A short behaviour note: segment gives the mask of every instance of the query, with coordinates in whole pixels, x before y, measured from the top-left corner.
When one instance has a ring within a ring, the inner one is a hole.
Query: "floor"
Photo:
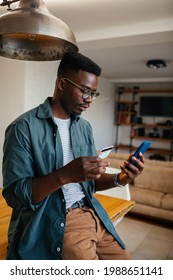
[[[117,231],[124,242],[128,251],[134,260],[173,260],[173,227],[169,225],[162,223],[154,223],[150,221],[127,215],[129,216],[124,217],[122,221],[115,227]]]

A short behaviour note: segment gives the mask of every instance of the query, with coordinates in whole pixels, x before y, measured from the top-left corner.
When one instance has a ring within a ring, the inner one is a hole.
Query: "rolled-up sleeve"
[[[34,176],[34,164],[31,145],[30,137],[30,133],[25,120],[22,120],[17,122],[12,123],[7,129],[5,134],[5,138],[3,152],[3,194],[9,206],[15,209],[22,209],[30,207],[34,210],[40,205],[33,205],[31,201],[32,191],[32,180]]]

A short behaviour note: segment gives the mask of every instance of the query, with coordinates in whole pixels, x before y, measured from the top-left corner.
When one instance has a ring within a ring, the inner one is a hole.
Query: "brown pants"
[[[109,234],[91,208],[84,207],[82,208],[72,209],[70,208],[67,214],[66,228],[63,246],[63,259],[66,260],[124,260],[131,259],[126,250],[123,250],[117,241]]]

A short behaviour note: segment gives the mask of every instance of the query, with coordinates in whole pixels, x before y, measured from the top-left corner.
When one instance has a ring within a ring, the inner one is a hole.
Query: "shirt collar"
[[[44,119],[45,118],[53,118],[53,114],[50,104],[51,97],[48,97],[43,104],[42,104],[38,106],[38,110],[37,114],[38,118]]]
[[[51,103],[51,99],[53,98],[49,97],[47,98],[46,99],[43,104],[39,105],[37,114],[38,118],[44,119],[47,118],[52,118],[52,119],[54,118],[50,103]],[[72,117],[71,118],[72,122],[74,121],[78,121],[80,118],[80,116],[74,114],[70,116]]]

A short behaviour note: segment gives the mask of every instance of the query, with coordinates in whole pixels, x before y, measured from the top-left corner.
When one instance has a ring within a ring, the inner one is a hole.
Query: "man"
[[[13,209],[8,235],[9,239],[9,245],[7,259],[31,260],[38,259],[79,259],[92,260],[99,259],[130,259],[123,243],[116,232],[113,225],[104,209],[93,195],[95,191],[127,184],[133,179],[140,174],[144,167],[143,154],[140,155],[140,160],[134,159],[137,167],[125,162],[120,173],[117,177],[111,174],[105,174],[106,167],[109,163],[101,161],[97,156],[90,124],[79,116],[89,107],[94,99],[99,95],[97,91],[98,77],[101,73],[101,68],[91,60],[79,53],[66,53],[60,62],[53,98],[47,98],[44,103],[30,111],[25,113],[12,123],[6,130],[4,146],[3,169],[4,186],[3,195],[7,202]]]

